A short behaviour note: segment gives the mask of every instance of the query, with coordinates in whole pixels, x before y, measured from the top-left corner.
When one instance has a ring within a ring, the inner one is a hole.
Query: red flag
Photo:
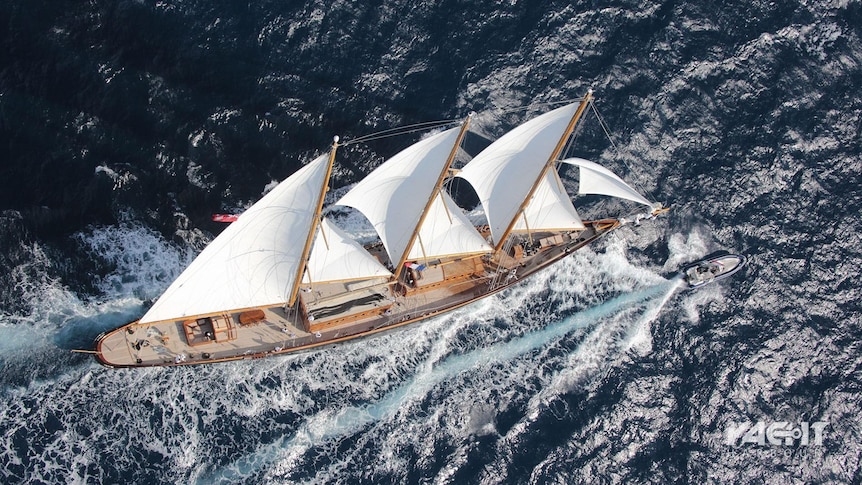
[[[237,215],[227,214],[212,214],[212,220],[216,222],[230,223],[236,221],[238,217]]]

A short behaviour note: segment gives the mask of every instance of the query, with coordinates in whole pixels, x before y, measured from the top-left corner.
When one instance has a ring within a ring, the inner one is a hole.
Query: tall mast
[[[422,212],[419,220],[414,229],[403,253],[395,267],[394,275],[396,279],[400,273],[401,268],[408,258],[410,251],[418,236],[420,230],[425,220],[432,203],[440,191],[450,167],[456,157],[457,152],[468,129],[472,113],[466,118],[457,137],[453,147],[445,164],[440,173],[433,190]]]
[[[338,146],[339,137],[335,135],[330,153],[326,174],[319,194],[318,201],[312,222],[300,260],[300,263],[294,281],[294,286],[291,292],[288,302],[288,306],[292,306],[295,303],[302,277],[307,265],[309,255],[316,231],[318,227],[319,223],[325,195],[329,187],[329,181],[335,157],[336,150]]]
[[[582,115],[592,98],[592,89],[589,89],[586,95],[582,98],[581,102],[547,161],[542,170],[505,231],[499,239],[495,248],[495,252],[499,252],[502,248],[517,222],[519,217],[525,217],[524,212],[543,179],[548,171],[553,168],[569,137],[572,133],[577,125]]]

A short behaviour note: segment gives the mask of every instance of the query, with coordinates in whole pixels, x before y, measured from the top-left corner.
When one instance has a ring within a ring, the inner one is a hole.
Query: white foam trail
[[[19,301],[27,307],[14,314],[0,314],[0,358],[7,358],[18,354],[25,355],[34,348],[42,347],[50,342],[53,334],[63,323],[81,314],[85,304],[58,280],[50,275],[52,263],[40,246],[33,244],[21,246],[23,263],[12,269],[10,276],[16,290]]]
[[[12,276],[21,299],[29,308],[17,315],[0,315],[0,358],[25,358],[34,349],[57,346],[63,349],[88,347],[95,336],[102,332],[128,322],[141,315],[145,300],[157,296],[189,262],[193,252],[168,243],[158,234],[142,226],[123,224],[119,226],[93,228],[74,236],[82,248],[93,257],[111,266],[113,270],[95,282],[101,294],[97,299],[83,299],[58,280],[49,276],[52,263],[39,246],[25,247],[28,262],[14,269]]]
[[[703,234],[709,230],[701,226],[695,226],[688,232],[684,234],[680,233],[672,234],[668,239],[668,244],[669,256],[663,267],[664,271],[675,271],[681,266],[687,263],[694,261],[703,257],[710,251],[712,238],[711,234]]]
[[[390,418],[401,409],[419,400],[444,380],[449,380],[466,371],[481,366],[492,366],[515,359],[520,356],[543,347],[577,329],[586,327],[646,301],[661,298],[660,302],[665,302],[676,287],[677,281],[666,281],[636,292],[622,295],[518,338],[447,358],[438,364],[415,375],[409,380],[377,401],[369,404],[347,407],[335,412],[323,412],[306,421],[293,436],[285,437],[265,446],[206,477],[206,481],[216,483],[231,483],[258,473],[271,464],[278,461],[278,465],[274,471],[276,476],[288,473],[308,449],[324,444],[327,440],[355,433],[371,423]]]
[[[143,226],[130,224],[122,224],[118,226],[97,227],[76,235],[76,238],[93,259],[99,260],[114,267],[112,271],[99,279],[97,283],[104,299],[125,298],[132,294],[144,301],[158,296],[193,259],[194,251],[188,247],[180,247],[167,241],[159,234]],[[192,236],[190,243],[199,245],[205,243]]]
[[[675,283],[670,286],[662,299],[654,306],[645,312],[634,327],[628,333],[625,346],[626,350],[633,350],[641,355],[645,355],[651,351],[652,347],[650,325],[656,320],[663,309],[678,289],[684,284],[681,276],[677,276],[670,282]]]
[[[642,314],[632,321],[620,317],[607,322],[603,325],[597,325],[580,343],[577,350],[571,353],[567,363],[540,392],[531,398],[527,415],[531,420],[536,418],[542,409],[555,397],[574,389],[597,372],[606,368],[605,364],[607,359],[619,354],[615,350],[626,351],[638,345],[641,351],[646,351],[650,344],[649,325],[657,318],[661,311],[676,291],[680,288],[682,281],[679,276],[661,285],[661,292],[657,293],[654,298],[641,300],[646,306]],[[620,308],[617,317],[621,316],[629,309]]]

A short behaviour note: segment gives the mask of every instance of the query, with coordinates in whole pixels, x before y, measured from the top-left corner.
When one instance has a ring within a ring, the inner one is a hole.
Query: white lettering
[[[790,446],[793,442],[793,437],[792,439],[793,430],[789,423],[781,421],[769,424],[766,428],[766,437],[770,444],[774,446],[778,446],[784,444]]]
[[[750,428],[743,436],[741,442],[743,444],[752,444],[765,445],[765,425],[762,421],[758,421],[755,425]]]
[[[800,427],[798,435],[794,437],[800,440],[800,446],[808,446],[809,442],[809,426],[808,422],[803,422]]]
[[[824,438],[824,429],[828,426],[828,422],[801,422],[797,425],[786,421],[782,421],[767,423],[763,421],[758,421],[754,423],[748,422],[730,423],[725,432],[726,443],[730,446],[753,444],[764,446],[768,444],[772,446],[792,446],[796,443],[800,446],[808,446],[812,444],[816,446],[821,446]]]
[[[745,422],[741,422],[730,426],[726,429],[726,443],[731,446],[736,445],[738,440],[742,435],[749,428],[749,423]]]

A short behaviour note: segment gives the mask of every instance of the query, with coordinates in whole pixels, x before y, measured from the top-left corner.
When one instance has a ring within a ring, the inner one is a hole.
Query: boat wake
[[[20,248],[22,263],[11,270],[10,277],[17,290],[16,301],[21,308],[0,314],[0,361],[6,369],[0,383],[22,382],[35,375],[43,376],[59,371],[57,354],[64,364],[91,362],[91,357],[75,356],[65,351],[91,348],[93,340],[98,334],[139,317],[145,301],[158,295],[172,278],[190,261],[193,252],[169,243],[152,230],[136,224],[93,228],[78,234],[74,238],[82,250],[108,269],[102,276],[92,276],[99,296],[93,297],[79,294],[52,275],[54,263],[38,244]],[[42,368],[41,354],[47,362]]]
[[[21,325],[45,331],[44,357],[23,354],[26,346],[7,341],[3,357],[11,376],[3,383],[0,432],[7,437],[27,436],[26,440],[11,439],[0,457],[10,465],[6,479],[54,482],[68,476],[116,481],[139,463],[160,463],[140,470],[142,482],[261,482],[281,480],[319,482],[352,475],[363,481],[402,481],[417,473],[444,476],[482,473],[472,468],[477,447],[487,453],[477,462],[504,469],[511,454],[505,443],[528,439],[540,432],[535,421],[554,413],[566,394],[593,386],[630,353],[649,350],[649,328],[678,283],[658,276],[659,269],[646,270],[628,261],[626,240],[609,238],[602,253],[586,248],[501,294],[414,327],[328,349],[283,358],[187,369],[107,371],[83,356],[57,362],[57,339],[68,345],[87,331],[88,320],[101,329],[139,308],[143,299],[158,292],[166,279],[161,269],[180,256],[170,244],[125,255],[103,281],[111,281],[100,304],[90,302],[48,282],[34,294],[34,301],[56,294],[61,298],[50,308],[66,316],[54,323],[20,315]],[[131,287],[140,288],[140,298],[118,298]],[[105,233],[92,233],[93,247],[101,247]],[[88,400],[95,404],[85,409],[76,404]],[[125,236],[140,239],[143,235],[132,230]],[[33,445],[43,452],[32,456]]]
[[[677,278],[625,294],[567,317],[540,330],[536,330],[514,339],[445,358],[438,362],[428,362],[402,385],[390,391],[377,401],[336,409],[327,409],[305,420],[295,433],[283,437],[227,465],[201,477],[198,483],[234,483],[262,473],[269,478],[306,478],[301,471],[294,477],[294,471],[303,469],[314,460],[313,450],[328,447],[380,421],[397,420],[400,414],[410,414],[421,408],[423,400],[435,392],[435,388],[442,383],[454,380],[463,374],[499,366],[552,345],[574,332],[587,330],[587,334],[570,353],[566,367],[553,378],[549,387],[540,390],[530,403],[530,413],[513,431],[520,430],[540,411],[540,403],[607,368],[603,364],[619,355],[618,351],[644,346],[644,339],[648,339],[648,327],[681,284]],[[347,463],[335,462],[328,471],[334,473]],[[316,483],[327,470],[318,470],[318,476],[308,478]]]

